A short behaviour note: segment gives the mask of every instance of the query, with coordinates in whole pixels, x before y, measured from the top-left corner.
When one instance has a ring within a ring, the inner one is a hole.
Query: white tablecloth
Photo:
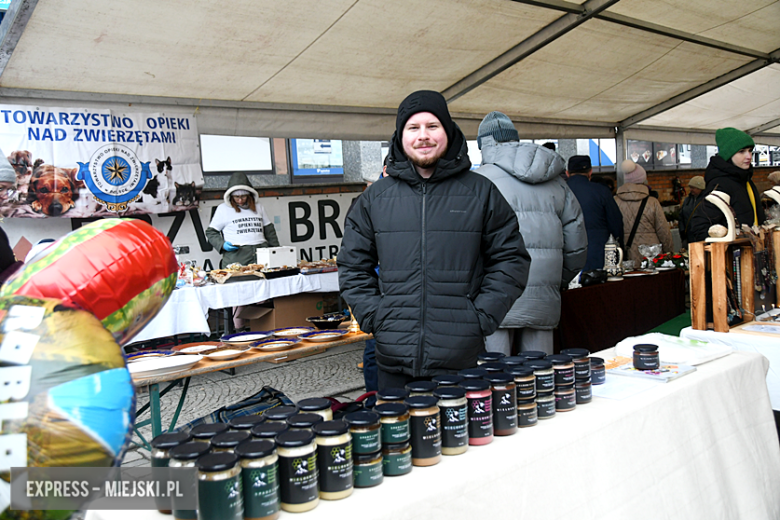
[[[331,502],[322,501],[316,509],[302,515],[282,513],[284,519],[413,519],[438,520],[476,519],[615,520],[724,519],[777,520],[780,516],[780,449],[764,380],[769,362],[757,354],[739,352],[699,366],[696,372],[621,401],[594,398],[593,402],[505,438],[498,438],[490,445],[472,448],[461,456],[445,457],[436,467],[414,468],[410,475],[386,478],[378,488],[357,489],[349,499]],[[171,519],[152,511],[90,511],[86,520],[156,520]]]
[[[195,333],[210,334],[207,314],[209,309],[218,309],[246,305],[274,298],[309,292],[338,292],[338,272],[320,273],[321,274],[288,276],[270,280],[260,279],[256,281],[208,285],[201,287],[185,287],[174,290],[169,300],[154,319],[133,339],[133,343],[180,334]]]
[[[696,330],[690,327],[685,327],[680,334],[680,338],[693,339],[729,346],[736,350],[759,353],[769,360],[769,368],[767,374],[766,381],[773,409],[780,410],[780,340],[751,334],[743,334],[732,332],[724,333],[712,331],[706,331]]]

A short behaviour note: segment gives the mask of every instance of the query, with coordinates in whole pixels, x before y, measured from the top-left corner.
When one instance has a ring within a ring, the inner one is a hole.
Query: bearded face
[[[447,152],[448,140],[446,132],[438,118],[429,112],[420,112],[411,116],[405,124],[402,136],[402,141],[404,153],[416,167],[423,169],[432,169],[440,158]]]

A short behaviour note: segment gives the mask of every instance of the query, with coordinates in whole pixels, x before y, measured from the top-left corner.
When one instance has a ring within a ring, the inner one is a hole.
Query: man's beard
[[[433,155],[425,156],[420,159],[412,158],[407,155],[407,157],[416,167],[427,169],[433,167],[444,154],[447,150],[442,150],[438,153]]]

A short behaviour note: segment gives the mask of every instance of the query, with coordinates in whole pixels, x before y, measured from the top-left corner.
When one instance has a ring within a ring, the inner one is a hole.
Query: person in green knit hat
[[[705,197],[713,191],[724,192],[730,196],[730,204],[734,211],[739,226],[745,224],[751,226],[763,224],[765,218],[759,191],[753,182],[752,153],[755,143],[747,133],[734,128],[723,128],[716,131],[716,143],[718,147],[718,154],[712,157],[705,173],[706,188],[704,192]],[[689,242],[704,241],[708,236],[708,229],[715,224],[727,225],[724,214],[715,206],[707,200],[696,207],[691,217],[687,233]]]
[[[224,268],[233,263],[247,265],[256,263],[256,249],[264,247],[279,247],[279,243],[275,229],[259,200],[258,194],[249,181],[247,175],[242,172],[236,172],[231,177],[224,195],[224,203],[219,205],[206,232],[209,243],[223,255],[220,266]]]

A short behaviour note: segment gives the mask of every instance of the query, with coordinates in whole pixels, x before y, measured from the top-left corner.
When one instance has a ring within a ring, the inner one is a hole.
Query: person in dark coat
[[[719,152],[711,158],[705,173],[706,188],[703,197],[707,196],[713,191],[720,191],[730,195],[730,205],[735,211],[738,226],[745,224],[752,226],[762,224],[765,219],[760,193],[753,182],[752,153],[755,144],[752,138],[746,133],[734,128],[723,128],[716,131],[716,142]],[[716,224],[727,226],[726,216],[713,204],[705,200],[693,213],[687,231],[689,243],[703,241],[708,237],[709,228]]]
[[[465,136],[452,120],[442,95],[433,91],[417,91],[408,96],[399,107],[387,165],[387,175],[365,191],[346,218],[344,235],[338,257],[340,289],[364,332],[375,334],[379,388],[402,387],[409,381],[476,366],[478,354],[484,350],[484,337],[494,332],[525,287],[530,263],[513,210],[492,182],[471,171]]]
[[[706,184],[703,176],[693,176],[688,183],[690,193],[685,199],[680,210],[678,229],[684,247],[688,243],[687,234],[687,229],[695,208],[704,200],[703,192],[706,188]]]
[[[601,184],[589,181],[592,171],[590,157],[582,155],[575,155],[569,159],[567,172],[569,188],[573,191],[582,209],[587,233],[588,245],[587,260],[582,270],[586,271],[596,269],[602,269],[604,265],[604,246],[611,235],[622,244],[623,226],[622,215],[609,189]]]

